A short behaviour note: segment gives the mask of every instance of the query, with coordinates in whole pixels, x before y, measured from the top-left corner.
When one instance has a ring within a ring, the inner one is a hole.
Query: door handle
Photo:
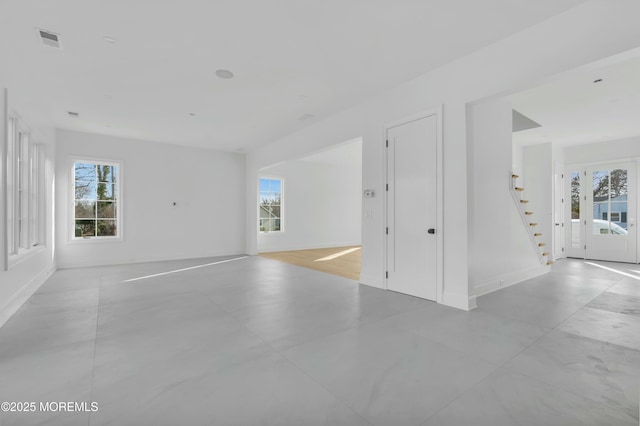
[[[431,229],[428,229],[428,233],[431,234],[435,234],[436,232],[437,231],[433,228],[429,228]]]

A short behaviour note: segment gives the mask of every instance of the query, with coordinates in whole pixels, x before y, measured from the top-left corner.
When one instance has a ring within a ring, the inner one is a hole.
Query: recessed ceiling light
[[[599,78],[595,80],[594,79],[593,83],[599,83],[603,81],[603,79],[601,78]]]
[[[68,111],[67,113],[70,117],[74,117],[75,118],[79,117],[79,113],[77,112],[72,111]]]
[[[112,44],[114,44],[118,42],[118,40],[110,36],[104,36],[103,39],[106,42]]]
[[[230,79],[234,77],[234,75],[231,71],[224,69],[220,69],[215,72],[215,73],[219,78],[226,79]]]

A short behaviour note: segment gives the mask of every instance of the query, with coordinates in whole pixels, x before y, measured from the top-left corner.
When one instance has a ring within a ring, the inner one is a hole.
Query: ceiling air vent
[[[56,48],[61,49],[61,45],[59,35],[47,30],[37,29],[40,38],[42,42],[46,45]]]
[[[71,117],[75,118],[79,117],[79,113],[74,111],[68,111],[67,114]]]

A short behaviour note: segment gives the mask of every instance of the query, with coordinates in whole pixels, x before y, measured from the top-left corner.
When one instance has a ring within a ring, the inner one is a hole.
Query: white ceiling
[[[304,127],[336,111],[358,103],[367,98],[584,2],[580,0],[270,0],[160,0],[2,0],[0,7],[0,82],[7,83],[15,105],[28,110],[30,118],[40,124],[50,124],[63,128],[226,150],[249,150]],[[35,26],[61,34],[62,51],[41,44]],[[214,76],[217,69],[230,69],[236,78],[227,81]],[[104,35],[119,40],[115,45],[105,42]],[[80,118],[69,118],[66,111],[78,111]],[[297,119],[306,113],[315,117],[302,121]]]
[[[525,145],[552,142],[561,146],[575,145],[640,136],[640,50],[634,50],[616,58],[600,61],[569,73],[549,83],[514,95],[510,97],[514,109],[540,124],[539,128],[522,131],[513,134],[514,143]],[[603,79],[598,83],[593,82],[598,79]]]

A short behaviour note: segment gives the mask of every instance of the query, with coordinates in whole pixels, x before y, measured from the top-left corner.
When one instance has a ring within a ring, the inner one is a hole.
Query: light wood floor
[[[280,261],[340,276],[354,280],[359,280],[361,267],[361,246],[349,246],[324,249],[315,249],[262,253],[258,254],[263,257]]]

